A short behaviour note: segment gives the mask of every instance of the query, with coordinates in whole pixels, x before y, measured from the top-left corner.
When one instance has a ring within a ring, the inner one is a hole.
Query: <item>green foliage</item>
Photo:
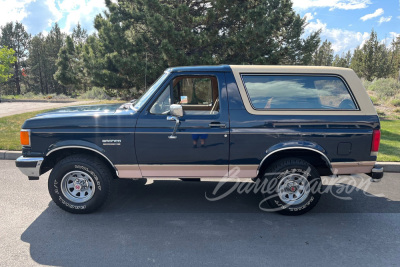
[[[370,94],[370,98],[374,105],[375,103],[375,105],[378,104],[379,104],[379,100],[378,97],[371,95]]]
[[[54,75],[57,69],[56,62],[58,58],[58,53],[64,42],[65,36],[61,31],[57,23],[52,28],[47,36],[40,34],[33,37],[30,43],[29,50],[29,57],[27,61],[29,90],[34,92],[43,94],[58,93],[58,94],[62,93],[66,94],[66,88],[59,83],[54,79]]]
[[[333,63],[334,51],[332,48],[332,43],[327,40],[325,40],[322,44],[316,51],[313,56],[313,65],[320,66],[332,66]]]
[[[80,96],[81,99],[93,99],[104,100],[108,100],[112,98],[106,93],[107,92],[103,89],[105,88],[93,87],[92,89],[87,91]]]
[[[0,46],[5,46],[14,50],[16,59],[14,63],[14,74],[12,80],[15,85],[15,89],[14,94],[21,94],[21,88],[20,84],[21,80],[22,68],[25,59],[28,55],[28,47],[30,39],[30,35],[26,32],[24,26],[20,23],[16,22],[16,23],[11,22],[0,28],[1,29]]]
[[[393,99],[391,102],[392,105],[398,107],[400,107],[400,99]]]
[[[380,147],[378,155],[378,161],[400,161],[400,120],[381,120],[381,140]]]
[[[379,42],[377,36],[376,32],[372,30],[370,37],[363,46],[355,49],[353,57],[350,66],[359,76],[364,78],[370,81],[381,78],[388,77],[388,75],[391,71],[390,57],[389,56],[390,54],[388,50],[385,45]]]
[[[290,0],[256,0],[250,1],[232,0],[219,0],[210,2],[186,0],[179,1],[169,0],[135,0],[131,1],[119,0],[117,4],[106,0],[108,11],[104,17],[98,15],[95,20],[95,27],[98,31],[99,38],[92,38],[85,47],[86,65],[92,74],[94,84],[109,89],[133,89],[137,91],[149,86],[168,66],[212,64],[309,64],[319,43],[319,32],[312,33],[308,38],[301,38],[307,21],[294,12]]]
[[[12,48],[2,47],[4,48],[0,48],[0,83],[6,82],[13,75],[10,71],[10,65],[14,63],[16,61],[16,57],[14,56],[15,52]]]
[[[352,55],[350,51],[349,50],[346,54],[344,53],[343,52],[341,56],[337,55],[336,55],[333,61],[333,63],[332,65],[336,67],[340,67],[349,68],[351,63]]]
[[[400,82],[392,78],[387,78],[389,79],[380,79],[374,80],[368,88],[370,90],[375,92],[379,98],[380,99],[386,100],[400,93]]]

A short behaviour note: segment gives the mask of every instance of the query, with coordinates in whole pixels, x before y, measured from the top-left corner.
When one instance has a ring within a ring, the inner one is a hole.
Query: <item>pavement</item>
[[[325,188],[334,183],[329,193],[324,194],[316,208],[309,213],[294,218],[261,211],[258,207],[260,198],[256,195],[235,192],[220,201],[208,201],[205,196],[211,197],[217,182],[191,182],[156,180],[143,181],[117,180],[113,199],[100,211],[87,215],[74,215],[63,211],[52,202],[47,191],[47,173],[37,181],[30,181],[16,169],[13,161],[3,160],[0,164],[0,266],[34,266],[38,265],[63,266],[200,266],[208,265],[229,266],[398,266],[400,259],[400,191],[399,174],[387,173],[381,183],[370,183],[367,176],[341,176],[335,179],[324,177]],[[222,187],[223,191],[232,188],[229,184]]]
[[[3,117],[13,115],[20,114],[28,112],[43,110],[48,109],[59,108],[68,106],[83,105],[90,103],[95,101],[77,101],[75,102],[62,103],[48,102],[1,102],[0,105],[0,117]]]

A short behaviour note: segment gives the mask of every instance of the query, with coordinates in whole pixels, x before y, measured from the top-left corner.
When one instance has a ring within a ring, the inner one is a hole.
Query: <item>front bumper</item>
[[[380,182],[383,177],[384,173],[383,167],[379,165],[374,165],[374,166],[371,171],[371,173],[366,174],[369,175],[371,177],[371,181],[374,182]]]
[[[21,156],[15,161],[16,165],[22,173],[28,176],[29,180],[38,180],[40,175],[40,167],[42,163],[44,158],[42,157],[25,157]]]

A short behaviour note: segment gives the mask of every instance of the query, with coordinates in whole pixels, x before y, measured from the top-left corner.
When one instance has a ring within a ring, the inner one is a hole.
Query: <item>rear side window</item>
[[[336,110],[357,110],[356,105],[342,79],[335,76],[314,76],[292,75],[241,75],[251,103],[254,109],[295,109],[318,110],[325,110],[329,109]]]

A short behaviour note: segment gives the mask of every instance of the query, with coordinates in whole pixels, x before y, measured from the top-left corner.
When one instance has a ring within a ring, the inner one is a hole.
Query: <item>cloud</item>
[[[362,46],[365,42],[370,36],[370,34],[366,32],[359,32],[341,29],[333,28],[328,28],[326,23],[323,23],[321,20],[317,19],[315,21],[307,20],[308,23],[305,29],[305,36],[309,35],[310,33],[321,29],[321,39],[324,40],[326,39],[332,43],[332,48],[335,53],[339,54],[346,51],[355,49],[358,46]]]
[[[27,16],[20,21],[28,27],[29,33],[34,34],[40,33],[51,25],[53,21],[58,21],[60,18],[59,14],[55,13],[52,6],[48,2],[42,1],[33,1],[25,6],[25,11],[27,12]]]
[[[377,9],[374,13],[370,14],[368,14],[360,18],[360,19],[364,21],[380,16],[384,14],[384,10],[381,8]]]
[[[392,18],[392,16],[386,17],[382,16],[379,20],[378,23],[381,24],[384,22],[389,22]]]
[[[306,10],[310,8],[330,8],[330,10],[339,9],[350,10],[367,8],[371,3],[371,1],[369,0],[292,0],[294,9]]]
[[[70,33],[75,25],[79,22],[83,28],[87,29],[89,33],[94,31],[93,21],[96,15],[103,12],[106,8],[105,5],[105,1],[99,0],[11,0],[0,0],[0,26],[4,26],[8,22],[15,21],[22,22],[29,33],[34,34],[48,30],[55,22],[59,22],[62,31]]]
[[[18,0],[14,1],[4,0],[0,0],[0,26],[4,26],[7,23],[13,21],[21,21],[26,17],[28,16],[28,12],[26,10],[26,6],[31,2],[35,0]]]
[[[306,20],[307,22],[315,18],[314,17],[311,13],[307,13],[304,15],[306,18]]]
[[[389,35],[389,37],[382,39],[380,43],[384,44],[389,48],[392,44],[393,41],[397,39],[396,38],[400,36],[400,33],[392,32],[390,32]]]
[[[85,1],[79,0],[65,0],[59,4],[59,10],[65,18],[65,24],[62,28],[62,32],[63,31],[67,33],[71,33],[74,26],[76,26],[79,22],[83,28],[87,29],[89,33],[94,31],[93,22],[95,15],[104,11],[106,7],[104,1],[94,0],[89,0]]]

